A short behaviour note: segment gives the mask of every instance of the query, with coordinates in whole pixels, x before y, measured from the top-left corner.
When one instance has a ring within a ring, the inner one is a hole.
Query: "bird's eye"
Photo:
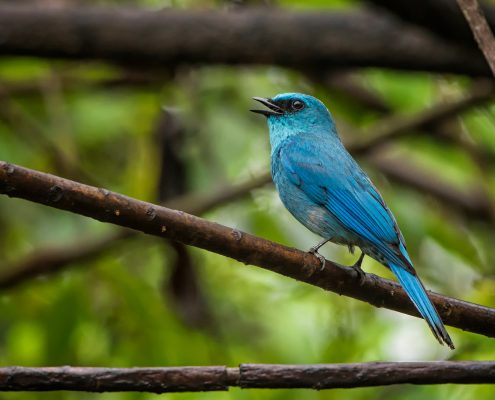
[[[296,111],[302,110],[304,107],[305,106],[303,102],[298,100],[296,100],[292,102],[292,109]]]

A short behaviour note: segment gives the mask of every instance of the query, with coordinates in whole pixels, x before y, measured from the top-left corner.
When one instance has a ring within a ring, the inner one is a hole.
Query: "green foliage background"
[[[31,366],[67,365],[120,367],[143,366],[210,365],[236,366],[240,363],[328,363],[403,360],[489,360],[495,358],[494,340],[449,328],[458,349],[452,352],[438,345],[421,320],[365,304],[197,249],[190,249],[211,311],[214,330],[191,328],[180,319],[163,290],[174,255],[160,240],[142,235],[112,247],[95,259],[75,264],[60,274],[39,278],[0,293],[0,364]],[[188,167],[188,188],[193,193],[208,193],[229,183],[241,181],[269,169],[269,142],[264,119],[248,112],[252,96],[271,96],[279,92],[300,91],[316,95],[330,107],[344,140],[359,140],[380,117],[342,94],[316,85],[297,72],[273,67],[203,67],[178,69],[174,78],[149,87],[98,87],[98,82],[120,76],[121,69],[102,64],[5,58],[0,63],[0,87],[32,82],[40,88],[32,93],[13,95],[7,100],[16,111],[14,120],[0,119],[0,159],[44,171],[61,174],[45,144],[50,142],[101,186],[147,201],[155,201],[159,162],[153,130],[163,106],[176,109],[188,128],[184,154]],[[429,289],[495,308],[493,228],[489,221],[471,221],[425,194],[390,182],[364,163],[398,220],[417,268]],[[34,249],[88,241],[113,231],[115,227],[23,201],[0,197],[0,273]],[[268,186],[205,215],[210,220],[305,250],[319,239],[296,222],[282,206],[272,186]],[[166,395],[171,399],[360,399],[487,398],[495,396],[493,387],[482,385],[400,386],[395,387],[323,391],[297,390],[231,390],[227,393]],[[467,92],[468,82],[463,78],[373,70],[356,71],[358,81],[381,96],[398,115],[409,115]],[[460,147],[417,133],[397,143],[390,152],[393,157],[402,157],[463,191],[481,181],[493,192],[494,171],[480,169]],[[459,121],[466,136],[490,153],[495,151],[495,118],[492,105],[464,114]],[[134,399],[157,398],[150,394],[86,394],[66,393],[11,393],[0,396],[5,399]],[[279,2],[286,8],[354,7],[355,2],[300,1]],[[196,0],[169,2],[139,1],[140,6],[221,7],[217,2]],[[351,264],[355,259],[345,248],[329,245],[322,251],[328,258]],[[386,269],[367,258],[365,270],[389,277]],[[66,85],[65,77],[77,84]]]

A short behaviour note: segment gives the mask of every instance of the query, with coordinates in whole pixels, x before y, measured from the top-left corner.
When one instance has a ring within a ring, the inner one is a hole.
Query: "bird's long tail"
[[[389,266],[416,307],[421,315],[427,322],[434,335],[441,344],[445,343],[452,349],[454,349],[454,345],[444,326],[442,321],[430,299],[422,283],[418,277],[405,269],[390,263]]]

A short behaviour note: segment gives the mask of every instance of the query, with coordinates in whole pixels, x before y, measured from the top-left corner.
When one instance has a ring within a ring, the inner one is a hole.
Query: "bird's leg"
[[[310,248],[308,252],[312,254],[318,253],[318,250],[324,245],[332,239],[333,238],[327,238],[320,242],[316,245]]]
[[[359,279],[361,286],[364,282],[365,278],[365,274],[363,270],[362,269],[361,265],[364,258],[365,254],[362,250],[361,253],[361,254],[357,261],[351,266],[349,267],[351,268],[355,271]]]
[[[365,254],[362,250],[360,256],[353,266],[354,267],[359,269],[362,270],[361,266],[364,258]]]
[[[321,272],[325,267],[326,262],[325,259],[318,251],[321,247],[332,239],[333,238],[327,238],[316,245],[310,248],[308,252],[318,258],[321,264],[321,270],[320,268]]]

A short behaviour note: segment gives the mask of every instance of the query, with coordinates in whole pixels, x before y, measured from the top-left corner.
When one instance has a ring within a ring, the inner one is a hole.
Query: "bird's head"
[[[272,98],[268,98],[254,97],[253,99],[261,103],[268,108],[264,109],[258,109],[250,111],[266,116],[270,131],[271,137],[276,136],[280,139],[294,135],[300,132],[312,132],[324,134],[331,134],[335,133],[335,126],[331,114],[321,101],[309,95],[298,93],[286,93],[279,94]]]

